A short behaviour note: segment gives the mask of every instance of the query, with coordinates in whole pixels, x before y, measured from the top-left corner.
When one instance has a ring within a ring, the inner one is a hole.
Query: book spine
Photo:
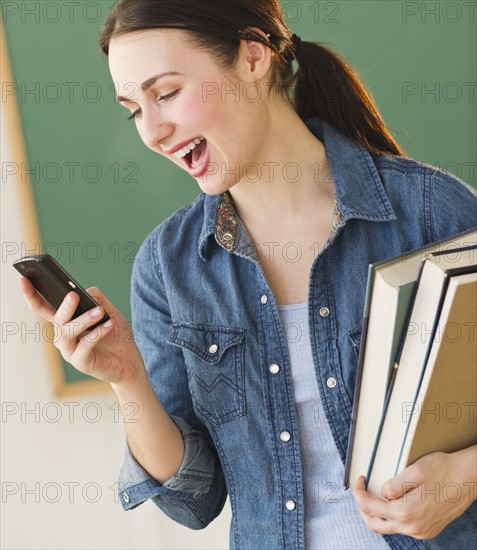
[[[369,315],[371,304],[371,299],[372,289],[374,282],[375,271],[373,264],[369,264],[366,291],[362,328],[360,343],[360,347],[354,392],[353,404],[347,451],[343,484],[346,489],[349,488],[349,479],[352,457],[352,452],[355,435],[356,424],[359,402],[359,396],[361,384],[363,369],[365,350],[365,346],[368,328]]]

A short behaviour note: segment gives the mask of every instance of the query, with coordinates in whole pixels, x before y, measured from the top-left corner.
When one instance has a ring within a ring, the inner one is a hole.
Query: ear
[[[244,38],[241,39],[239,58],[237,64],[237,69],[244,82],[256,82],[264,78],[268,73],[270,69],[272,60],[272,49],[267,45],[269,42],[269,36],[259,28],[255,27],[248,27],[243,30]],[[263,42],[246,39],[247,35],[255,36]]]

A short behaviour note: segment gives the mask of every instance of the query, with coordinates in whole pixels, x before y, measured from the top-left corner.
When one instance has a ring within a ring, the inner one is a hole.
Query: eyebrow
[[[169,71],[167,72],[161,73],[150,78],[143,82],[140,87],[142,91],[146,91],[155,84],[156,81],[164,77],[173,75],[177,76],[183,74],[176,71]],[[128,102],[135,101],[129,98],[122,96],[117,96],[116,99],[117,102]]]

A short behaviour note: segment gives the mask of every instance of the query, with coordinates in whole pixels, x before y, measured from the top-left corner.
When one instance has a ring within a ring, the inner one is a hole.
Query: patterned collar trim
[[[216,216],[215,227],[215,234],[217,242],[227,250],[231,251],[235,249],[237,243],[238,225],[238,216],[230,193],[227,191],[220,195]],[[340,226],[344,225],[344,218],[342,213],[339,209],[335,197],[334,214],[334,219],[331,232],[332,236]]]
[[[227,191],[220,195],[220,198],[217,209],[215,227],[215,236],[220,245],[229,251],[233,250],[236,244],[238,227],[238,216],[230,193]]]
[[[342,213],[337,206],[336,198],[335,196],[334,207],[334,218],[332,228],[332,235],[340,226],[344,225],[344,217]]]

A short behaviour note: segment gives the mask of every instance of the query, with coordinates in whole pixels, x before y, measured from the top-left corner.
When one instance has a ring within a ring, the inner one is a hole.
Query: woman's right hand
[[[97,287],[91,287],[86,291],[101,305],[72,320],[72,317],[80,300],[78,294],[72,291],[67,295],[57,311],[37,292],[29,280],[24,277],[20,280],[21,290],[31,310],[53,324],[55,331],[54,343],[66,361],[73,365],[77,370],[93,377],[114,384],[133,382],[144,368],[143,360],[134,340],[132,329],[124,317],[102,293]],[[109,314],[110,320],[88,332],[84,332],[103,317],[104,311]]]

